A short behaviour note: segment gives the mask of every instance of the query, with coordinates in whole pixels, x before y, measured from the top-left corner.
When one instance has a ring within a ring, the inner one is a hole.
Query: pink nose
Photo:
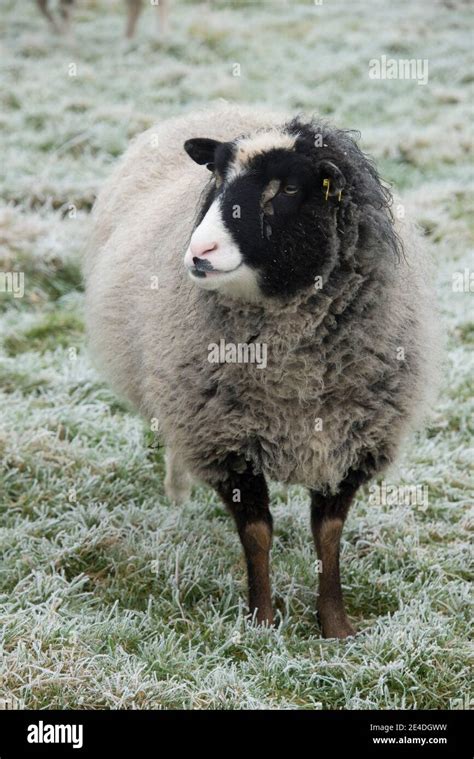
[[[191,242],[190,249],[192,256],[199,257],[203,257],[208,254],[216,250],[218,246],[216,242],[209,242],[205,241],[203,242]]]

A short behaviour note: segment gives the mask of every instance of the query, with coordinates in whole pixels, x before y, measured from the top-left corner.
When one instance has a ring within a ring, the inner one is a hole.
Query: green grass
[[[37,319],[34,325],[21,332],[16,330],[4,339],[4,348],[7,356],[14,356],[26,351],[35,351],[41,354],[49,350],[54,350],[58,347],[67,347],[82,340],[83,323],[76,314],[62,311],[53,311],[46,313]]]
[[[0,119],[1,156],[0,270],[25,273],[24,298],[0,292],[0,697],[18,699],[28,708],[159,708],[436,709],[469,706],[470,536],[474,484],[471,477],[473,426],[472,293],[453,291],[452,275],[472,266],[472,173],[469,162],[470,47],[467,6],[424,2],[291,4],[213,3],[210,10],[192,3],[173,4],[169,38],[156,39],[152,9],[146,9],[134,43],[124,44],[121,2],[106,13],[104,0],[80,0],[74,40],[52,39],[34,7],[6,0],[2,20],[4,89]],[[391,484],[428,486],[427,508],[376,504],[362,491],[350,514],[344,536],[342,563],[347,608],[360,634],[346,643],[321,640],[315,617],[317,574],[308,521],[308,498],[303,489],[272,486],[275,539],[272,554],[274,598],[279,624],[276,630],[258,629],[246,623],[244,564],[235,530],[216,495],[202,488],[179,510],[167,502],[163,488],[163,452],[148,429],[99,379],[84,346],[80,261],[95,193],[130,140],[153,122],[220,98],[322,113],[341,127],[361,129],[363,149],[377,157],[383,176],[401,190],[408,209],[425,231],[436,262],[438,296],[448,341],[441,394],[430,426],[405,447],[400,464],[387,478]],[[383,55],[428,58],[430,77],[427,87],[412,81],[369,81],[368,60]],[[77,63],[78,77],[67,75],[70,62]],[[241,78],[232,76],[232,64],[241,64]]]

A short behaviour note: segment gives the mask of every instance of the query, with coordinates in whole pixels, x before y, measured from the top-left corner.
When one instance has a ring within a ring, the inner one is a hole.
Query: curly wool
[[[357,467],[371,474],[382,471],[395,457],[405,434],[420,421],[430,397],[438,361],[437,339],[427,260],[419,233],[407,222],[396,224],[405,253],[397,257],[380,235],[361,234],[381,223],[370,197],[360,207],[359,217],[351,235],[334,234],[324,270],[322,289],[308,288],[285,301],[269,298],[250,304],[197,288],[186,275],[182,261],[208,179],[205,170],[189,160],[182,147],[185,140],[201,135],[222,141],[268,129],[277,130],[288,120],[284,116],[227,105],[171,120],[141,135],[131,146],[102,191],[94,209],[94,228],[86,258],[87,322],[92,349],[113,387],[149,420],[157,418],[172,462],[211,486],[223,481],[230,468],[243,471],[247,460],[271,479],[334,493],[349,470]],[[267,347],[267,366],[263,370],[255,363],[210,363],[209,347],[223,340],[234,345],[257,341]],[[334,142],[344,133],[332,132]]]

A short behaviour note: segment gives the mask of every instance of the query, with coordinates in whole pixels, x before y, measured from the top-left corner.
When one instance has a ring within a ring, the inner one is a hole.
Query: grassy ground
[[[124,21],[121,3],[79,0],[74,41],[53,38],[32,4],[2,1],[1,163],[0,270],[25,272],[24,298],[0,291],[0,453],[0,698],[31,708],[459,708],[468,706],[469,510],[474,490],[468,467],[472,457],[472,294],[453,291],[453,275],[471,265],[473,222],[467,205],[472,182],[468,161],[470,88],[468,6],[460,2],[329,2],[322,4],[246,3],[173,4],[169,37],[162,43],[156,39],[154,9],[146,8],[135,43],[126,45],[121,36]],[[395,182],[430,241],[436,261],[438,289],[448,348],[441,395],[431,428],[408,446],[389,483],[429,487],[427,506],[379,505],[362,493],[348,519],[343,550],[343,574],[349,612],[362,633],[348,643],[321,640],[314,618],[317,576],[308,525],[308,498],[302,490],[272,488],[276,534],[272,557],[275,600],[282,622],[277,630],[259,630],[245,624],[245,572],[236,533],[216,496],[202,488],[186,506],[176,510],[164,498],[162,456],[140,420],[128,413],[98,378],[88,359],[83,336],[80,255],[94,194],[131,137],[159,119],[219,98],[318,112],[342,126],[361,129],[363,146],[377,158],[385,178]],[[412,80],[369,80],[368,60],[381,56],[428,59],[430,80],[425,87]]]

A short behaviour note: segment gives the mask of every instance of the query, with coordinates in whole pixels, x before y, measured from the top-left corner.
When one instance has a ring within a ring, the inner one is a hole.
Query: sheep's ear
[[[345,177],[338,167],[332,162],[328,160],[321,160],[318,165],[318,176],[322,182],[322,188],[327,196],[333,196],[342,192],[346,184]]]
[[[186,141],[184,144],[184,148],[192,160],[201,165],[205,165],[209,170],[213,171],[214,167],[214,157],[216,148],[221,144],[220,142],[212,139],[204,138],[195,138]]]

